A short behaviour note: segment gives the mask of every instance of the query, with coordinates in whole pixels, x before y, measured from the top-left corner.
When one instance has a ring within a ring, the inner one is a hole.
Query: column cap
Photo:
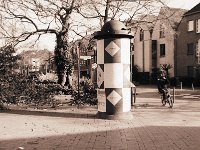
[[[101,31],[98,31],[94,33],[94,38],[97,39],[115,38],[133,38],[133,34],[132,36],[131,33],[121,21],[116,20],[112,20],[107,22],[106,22],[101,29]]]

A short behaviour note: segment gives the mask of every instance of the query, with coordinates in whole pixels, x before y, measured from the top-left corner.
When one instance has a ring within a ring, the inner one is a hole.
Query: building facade
[[[174,54],[176,46],[176,30],[177,26],[181,19],[183,14],[184,14],[185,10],[165,7],[160,9],[159,15],[154,17],[150,16],[141,24],[138,27],[136,31],[134,42],[134,65],[136,65],[139,67],[140,77],[142,77],[143,78],[138,80],[144,81],[144,78],[149,78],[149,82],[152,80],[154,72],[159,69],[162,65],[169,65],[172,67],[169,71],[170,78],[174,76],[174,71],[175,67],[174,62]]]
[[[52,62],[53,55],[54,54],[46,49],[43,50],[35,50],[23,51],[23,52],[19,54],[21,58],[20,62],[20,71],[22,74],[29,75],[29,73],[40,72],[44,73],[45,75],[48,72],[55,72],[55,66],[53,60]]]
[[[143,18],[140,23],[139,23],[135,26],[136,30],[135,31],[133,43],[134,47],[134,52],[133,65],[138,67],[138,74],[136,80],[143,83],[149,82],[149,78],[152,66],[152,35],[153,27],[155,24],[156,16],[150,16]],[[147,21],[147,20],[151,23],[146,23]]]
[[[182,78],[195,78],[199,76],[200,76],[199,70],[200,58],[200,3],[193,8],[184,14],[184,16],[180,23],[178,27],[178,31],[177,48],[175,53],[176,55],[175,62],[176,66],[175,75]]]
[[[86,35],[85,37],[76,41],[73,45],[77,55],[76,57],[77,61],[75,63],[74,70],[77,75],[78,73],[78,60],[79,58],[80,68],[80,75],[81,79],[83,77],[91,78],[93,75],[96,62],[96,42],[93,40],[91,40],[93,36],[91,35]],[[78,58],[78,54],[80,55]]]
[[[152,39],[156,42],[157,56],[156,66],[153,66],[154,69],[154,67],[159,68],[164,65],[170,65],[171,67],[171,69],[169,71],[169,75],[170,77],[174,77],[175,64],[174,62],[176,45],[177,35],[177,27],[182,18],[183,14],[187,11],[186,10],[174,8],[165,7],[160,9],[160,13],[159,14],[158,19],[154,28],[153,31]]]
[[[189,11],[182,9],[165,7],[161,8],[159,14],[156,16],[152,15],[144,16],[128,24],[128,28],[130,28],[134,38],[131,44],[131,65],[138,67],[138,76],[137,80],[141,83],[150,83],[154,77],[156,81],[157,77],[156,71],[165,65],[172,66],[169,70],[169,77],[200,77],[200,70],[199,72],[200,64],[200,3]],[[88,47],[89,43],[86,43],[87,46],[81,46],[81,55],[86,56],[91,58],[86,60],[82,59],[81,62],[81,71],[83,75],[88,74],[92,75],[92,64],[96,64],[96,49],[90,48]]]

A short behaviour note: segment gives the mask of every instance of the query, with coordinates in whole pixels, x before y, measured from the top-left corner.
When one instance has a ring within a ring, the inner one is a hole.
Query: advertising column
[[[106,117],[113,115],[118,116],[122,115],[127,112],[130,112],[131,106],[131,95],[130,72],[130,40],[132,37],[131,35],[127,34],[127,30],[120,30],[126,28],[123,23],[115,20],[111,20],[111,21],[106,23],[102,28],[102,29],[96,37],[97,39],[97,78],[98,90],[97,94],[98,102],[98,111],[100,115],[104,114]]]

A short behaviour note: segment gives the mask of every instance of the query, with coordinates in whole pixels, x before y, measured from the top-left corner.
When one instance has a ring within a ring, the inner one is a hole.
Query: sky
[[[188,9],[188,10],[192,8],[198,4],[199,2],[200,4],[200,0],[165,0],[167,1],[167,5],[171,7],[178,8]]]
[[[189,10],[195,6],[199,3],[200,3],[200,0],[166,0],[166,2],[169,7],[178,8],[187,9]],[[51,51],[53,51],[55,47],[55,38],[56,37],[52,38],[52,35],[47,35],[49,36],[42,36],[39,43],[37,44],[39,44],[39,48],[42,49],[47,49]]]

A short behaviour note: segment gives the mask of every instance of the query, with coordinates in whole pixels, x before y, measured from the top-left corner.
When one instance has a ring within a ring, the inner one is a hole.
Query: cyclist
[[[166,74],[164,70],[161,70],[160,74],[158,78],[158,82],[157,86],[158,84],[158,89],[159,93],[163,95],[163,96],[164,101],[167,97],[167,94],[166,96],[168,88],[170,83],[168,79],[166,78]]]

